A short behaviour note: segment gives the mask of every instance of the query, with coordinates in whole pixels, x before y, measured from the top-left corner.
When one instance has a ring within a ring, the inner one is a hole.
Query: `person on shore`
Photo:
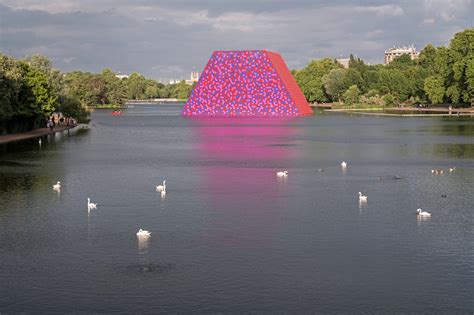
[[[53,114],[51,118],[52,124],[52,126],[55,127],[55,119]]]
[[[47,124],[47,128],[48,126],[52,132],[53,130],[53,121],[52,123],[51,119],[49,119]]]

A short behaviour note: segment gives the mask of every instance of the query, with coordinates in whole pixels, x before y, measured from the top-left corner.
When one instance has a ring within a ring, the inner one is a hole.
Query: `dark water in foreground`
[[[109,110],[93,113],[90,127],[44,139],[41,148],[35,140],[0,147],[0,312],[250,312],[474,312],[474,120],[435,118],[382,118],[333,114],[286,120],[229,119],[193,120],[179,116],[179,106],[135,106],[120,117],[112,117]],[[418,207],[432,212],[432,219],[419,221],[414,213]],[[163,200],[154,189],[165,178],[167,182],[167,195]],[[151,231],[150,240],[139,242],[135,234],[141,228]],[[286,180],[278,180],[274,172],[286,168],[290,173]],[[86,211],[87,196],[98,203],[98,210]],[[368,195],[368,204],[358,205],[358,191]],[[63,185],[59,195],[51,187],[59,179]],[[445,168],[444,175],[431,175],[431,168]],[[340,166],[342,159],[348,162],[347,172],[343,173]],[[448,173],[447,166],[457,166],[456,172]]]

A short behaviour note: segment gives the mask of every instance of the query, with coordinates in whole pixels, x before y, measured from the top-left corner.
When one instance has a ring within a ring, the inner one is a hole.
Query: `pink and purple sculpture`
[[[280,54],[263,50],[251,50],[249,51],[214,51],[184,107],[182,114],[186,116],[212,116],[216,117],[239,116],[297,116],[314,114],[312,110]]]

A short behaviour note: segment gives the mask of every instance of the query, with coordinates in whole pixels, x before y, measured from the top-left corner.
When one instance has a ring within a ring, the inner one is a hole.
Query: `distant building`
[[[199,79],[199,73],[197,71],[193,71],[190,76],[190,80],[185,80],[186,84],[191,85],[195,82],[197,82]]]
[[[116,74],[115,76],[120,79],[129,78],[129,76],[124,74]]]
[[[184,80],[185,82],[186,84],[191,85],[199,80],[199,73],[196,71],[192,71],[190,75],[190,79],[186,80]],[[178,84],[182,82],[183,80],[184,79],[175,79],[169,81],[169,84]]]
[[[416,49],[412,44],[411,46],[395,47],[395,46],[385,51],[384,58],[384,62],[385,64],[389,64],[391,62],[395,59],[401,56],[406,54],[410,56],[412,60],[413,60],[417,59],[419,54],[416,50]]]
[[[349,68],[349,64],[350,58],[338,58],[340,59],[336,59],[336,62],[340,64],[345,68]]]

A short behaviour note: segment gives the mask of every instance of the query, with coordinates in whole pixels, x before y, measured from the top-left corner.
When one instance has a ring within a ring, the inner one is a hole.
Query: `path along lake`
[[[470,118],[403,118],[323,114],[293,119],[192,119],[179,116],[181,105],[137,105],[124,110],[123,116],[111,116],[111,110],[94,111],[88,130],[80,128],[43,138],[41,147],[36,139],[0,146],[0,312],[246,312],[473,312],[474,305],[474,120]],[[151,231],[150,240],[138,242],[136,232],[141,228]],[[166,179],[167,193],[163,200],[154,187]],[[431,219],[417,220],[416,208],[432,212]],[[87,196],[99,204],[96,210],[87,211]],[[287,179],[276,178],[276,170],[289,170]],[[359,204],[358,191],[368,196],[367,204]],[[444,168],[444,175],[431,174],[432,168]],[[54,192],[51,186],[60,180],[61,193]],[[344,159],[348,165],[344,173],[340,165]]]

